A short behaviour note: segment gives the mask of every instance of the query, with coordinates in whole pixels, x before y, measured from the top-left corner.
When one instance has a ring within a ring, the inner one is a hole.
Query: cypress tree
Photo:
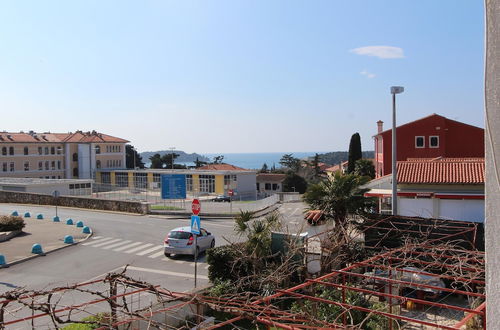
[[[350,142],[349,148],[348,163],[348,167],[347,172],[349,173],[353,173],[355,169],[355,165],[356,161],[362,158],[361,142],[359,133],[356,133],[352,135]]]

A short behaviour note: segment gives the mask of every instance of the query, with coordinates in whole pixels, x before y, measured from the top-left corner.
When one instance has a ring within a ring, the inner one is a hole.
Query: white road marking
[[[147,248],[153,245],[152,243],[148,243],[140,246],[124,252],[129,254],[135,252],[136,252],[145,248]]]
[[[102,236],[95,236],[91,238],[93,239],[94,240],[102,238]]]
[[[96,244],[98,244],[102,242],[111,240],[114,238],[112,237],[107,237],[105,238],[104,238],[93,241],[81,244],[85,246]]]
[[[131,242],[131,240],[127,240],[113,244],[110,244],[112,245],[102,247],[102,249],[109,249],[122,245],[126,244]]]
[[[184,264],[186,262],[184,261],[178,260],[174,260],[174,263],[180,264]],[[172,259],[168,259],[166,260],[170,260]]]
[[[131,270],[154,273],[173,276],[177,276],[185,278],[194,278],[194,274],[186,273],[181,273],[162,270],[153,269],[137,267],[133,266],[129,266],[126,270]],[[198,274],[197,276],[199,280],[200,279],[208,280],[208,276],[200,275]]]
[[[147,250],[143,251],[139,253],[135,253],[137,254],[135,255],[142,256],[155,251],[159,249],[163,249],[164,248],[163,245],[158,245],[160,246],[156,246]]]
[[[149,258],[156,258],[160,256],[163,256],[164,254],[164,250],[161,251],[156,253],[149,256]]]
[[[113,251],[118,251],[116,252],[122,251],[126,249],[131,248],[140,244],[143,244],[143,242],[135,242],[130,244],[129,244],[119,248],[114,249]]]
[[[113,243],[120,241],[122,241],[122,239],[112,239],[114,240],[103,242],[105,243],[101,243],[93,245],[92,247],[100,247]]]

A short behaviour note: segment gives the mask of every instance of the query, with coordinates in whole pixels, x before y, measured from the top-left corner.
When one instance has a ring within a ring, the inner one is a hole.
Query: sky
[[[386,129],[391,126],[392,103],[390,85],[404,86],[405,92],[397,96],[397,121],[401,124],[435,113],[483,128],[484,7],[482,1],[454,0],[385,1],[381,0],[319,1],[274,0],[136,1],[67,1],[0,1],[0,130],[48,132],[97,131],[129,140],[140,151],[153,151],[174,147],[178,150],[202,153],[330,151],[347,150],[351,135],[357,131],[361,134],[363,150],[374,150],[372,137],[376,132],[376,121],[383,120]]]

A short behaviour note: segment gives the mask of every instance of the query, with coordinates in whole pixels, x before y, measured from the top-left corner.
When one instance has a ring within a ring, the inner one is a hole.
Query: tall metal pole
[[[392,111],[392,203],[391,201],[392,207],[392,215],[397,215],[397,165],[396,167],[397,161],[396,134],[396,95],[394,92],[392,95],[393,108]]]

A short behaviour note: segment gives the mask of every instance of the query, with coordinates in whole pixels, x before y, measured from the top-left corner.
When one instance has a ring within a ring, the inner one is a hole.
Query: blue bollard
[[[64,238],[64,243],[67,244],[74,244],[74,241],[73,236],[69,235],[66,235]]]
[[[10,214],[13,216],[19,216],[18,212],[16,211],[14,211]]]
[[[24,215],[25,219],[26,218],[32,217],[31,216],[30,212],[26,212]]]
[[[83,222],[82,221],[78,221],[76,224],[76,227],[80,227],[78,228],[84,227]]]
[[[31,253],[36,254],[43,254],[42,246],[40,244],[36,243],[37,244],[33,244]]]
[[[53,218],[53,222],[60,222],[60,218],[58,216],[54,216]]]
[[[38,215],[37,213],[37,219],[44,219],[43,214],[39,213]]]
[[[91,232],[90,227],[86,226],[84,227],[83,228],[82,233],[86,234],[90,234]]]
[[[70,218],[66,220],[66,224],[69,225],[73,225],[73,220]]]
[[[6,265],[6,260],[4,255],[0,254],[0,266],[2,266]]]

